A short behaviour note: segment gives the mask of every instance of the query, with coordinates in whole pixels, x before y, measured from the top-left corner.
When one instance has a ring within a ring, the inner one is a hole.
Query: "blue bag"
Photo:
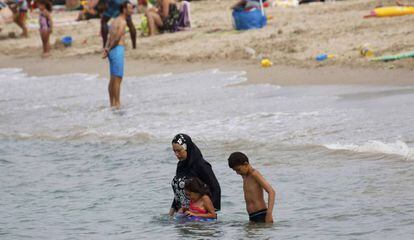
[[[265,26],[267,21],[266,16],[263,16],[261,10],[256,8],[250,11],[246,11],[235,9],[232,14],[233,15],[234,23],[236,30],[244,30],[261,28]]]

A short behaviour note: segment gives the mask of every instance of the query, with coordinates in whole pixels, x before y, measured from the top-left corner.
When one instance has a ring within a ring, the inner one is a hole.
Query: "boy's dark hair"
[[[233,168],[237,166],[243,165],[245,163],[249,163],[248,157],[243,153],[239,152],[233,152],[229,157],[228,159],[228,163],[230,168]]]
[[[208,186],[204,183],[198,178],[197,177],[193,177],[191,178],[186,180],[184,189],[190,192],[192,192],[200,194],[201,196],[208,195],[210,198],[211,196],[210,191]]]
[[[119,11],[122,13],[124,13],[124,9],[126,9],[128,5],[128,4],[132,4],[128,1],[130,0],[125,0],[125,2],[124,0],[120,6]]]

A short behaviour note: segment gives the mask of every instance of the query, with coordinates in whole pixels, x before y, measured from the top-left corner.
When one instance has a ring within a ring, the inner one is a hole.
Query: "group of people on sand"
[[[101,17],[101,34],[103,42],[103,58],[108,58],[110,67],[110,79],[108,89],[111,107],[119,108],[121,104],[120,101],[120,92],[124,71],[125,40],[124,35],[127,26],[128,27],[131,39],[133,49],[136,49],[136,30],[131,16],[133,13],[133,6],[128,0],[108,0],[106,8]],[[145,13],[148,23],[149,35],[151,36],[161,31],[175,32],[179,30],[180,25],[185,28],[190,26],[188,15],[189,10],[187,5],[183,6],[184,11],[179,11],[175,0],[157,0],[155,7],[148,8]],[[109,27],[108,23],[111,19],[114,19]]]
[[[217,213],[221,208],[221,190],[220,185],[213,171],[211,164],[204,159],[200,150],[188,135],[180,133],[176,135],[172,141],[172,149],[178,161],[175,175],[171,183],[174,195],[169,214],[171,216],[177,215],[178,216],[195,217],[198,219],[217,219]],[[273,223],[273,210],[276,192],[268,181],[262,176],[260,172],[252,167],[247,156],[243,153],[239,152],[233,152],[228,159],[228,166],[243,178],[243,188],[246,208],[250,221],[256,223]],[[264,199],[264,190],[268,195],[267,205]]]
[[[46,57],[50,55],[50,35],[53,30],[53,24],[51,12],[52,12],[52,0],[35,0],[33,2],[39,10],[39,31],[42,42],[43,50],[42,57]],[[9,7],[13,13],[13,19],[16,24],[22,29],[21,37],[28,37],[28,30],[26,22],[29,9],[31,8],[32,2],[31,0],[10,0],[6,2]]]

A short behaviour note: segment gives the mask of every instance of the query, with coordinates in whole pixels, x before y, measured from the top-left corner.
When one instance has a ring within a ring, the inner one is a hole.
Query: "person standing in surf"
[[[180,133],[175,136],[172,141],[172,148],[178,161],[175,175],[171,183],[174,194],[174,198],[168,215],[172,216],[181,209],[189,209],[190,201],[189,197],[185,194],[185,184],[187,180],[193,177],[196,177],[206,184],[211,194],[211,200],[216,211],[220,210],[221,206],[221,189],[219,184],[210,164],[204,159],[200,150],[188,135]]]
[[[124,72],[124,61],[125,43],[124,36],[127,23],[126,20],[132,13],[133,9],[132,4],[128,1],[124,1],[120,7],[119,11],[122,13],[118,17],[114,19],[111,25],[109,39],[103,51],[103,58],[108,57],[110,66],[110,80],[108,88],[110,100],[111,107],[120,108],[120,92],[121,84]]]

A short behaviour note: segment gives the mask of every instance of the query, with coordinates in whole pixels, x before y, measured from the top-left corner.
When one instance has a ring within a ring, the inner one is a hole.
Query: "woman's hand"
[[[169,215],[170,216],[172,217],[174,215],[175,211],[175,209],[174,208],[170,208]]]

